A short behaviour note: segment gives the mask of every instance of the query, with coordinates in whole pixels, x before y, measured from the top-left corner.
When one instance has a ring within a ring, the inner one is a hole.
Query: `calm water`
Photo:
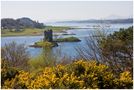
[[[76,35],[60,35],[60,37],[65,37],[74,36],[79,38],[80,40],[81,38],[81,42],[77,42],[69,43],[70,42],[62,43],[58,43],[59,45],[58,47],[54,47],[53,50],[53,52],[57,52],[56,53],[60,50],[62,54],[62,56],[68,55],[68,56],[73,58],[77,56],[77,53],[75,49],[78,46],[84,46],[85,44],[85,38],[93,33],[96,29],[93,28],[94,24],[95,25],[97,24],[81,23],[47,23],[47,25],[58,26],[65,26],[78,27],[81,29],[76,29],[68,30],[67,33],[73,33]],[[19,44],[25,44],[28,48],[27,50],[30,54],[32,56],[36,56],[40,54],[42,50],[41,48],[36,48],[28,47],[30,45],[37,41],[41,40],[44,37],[42,36],[20,36],[18,37],[2,37],[1,40],[1,46],[3,46],[6,44],[4,43],[9,43],[13,41],[14,41]],[[114,31],[118,31],[120,27],[121,28],[126,28],[130,26],[132,26],[132,24],[113,24],[109,26],[111,27],[110,28],[106,28],[105,31],[108,33],[113,33]]]

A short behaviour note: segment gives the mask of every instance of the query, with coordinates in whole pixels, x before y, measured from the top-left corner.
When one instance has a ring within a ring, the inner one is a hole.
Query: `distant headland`
[[[83,20],[79,20],[65,21],[61,21],[56,23],[106,23],[115,24],[122,23],[120,24],[127,23],[125,24],[129,23],[133,23],[133,18],[128,18],[124,19],[95,19]]]

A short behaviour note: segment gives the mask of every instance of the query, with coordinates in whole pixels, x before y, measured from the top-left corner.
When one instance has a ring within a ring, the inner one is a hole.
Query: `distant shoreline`
[[[66,33],[66,31],[68,31],[68,30],[76,29],[77,30],[77,29],[93,29],[93,28],[80,28],[80,27],[74,27],[74,28],[71,27],[65,27],[65,26],[47,26],[46,28],[43,29],[36,29],[36,28],[28,28],[26,30],[30,31],[31,33],[11,32],[10,34],[9,31],[8,32],[9,34],[1,34],[1,37],[21,37],[21,36],[43,36],[43,32],[44,30],[49,29],[51,28],[54,31],[54,33],[62,33],[64,35]],[[37,30],[42,30],[39,32]],[[71,34],[66,34],[66,35],[71,35]],[[35,29],[36,31],[33,30],[33,29]],[[34,33],[34,32],[37,32],[37,33]],[[33,31],[31,31],[32,29]],[[96,29],[94,28],[94,29]],[[30,30],[29,30],[30,29]],[[34,34],[33,33],[34,33]]]
[[[101,23],[105,23],[116,24],[126,24],[133,23],[133,18],[125,18],[123,19],[101,19],[103,20],[99,19],[95,19],[83,20],[79,20],[65,21],[61,21],[55,23],[99,23],[97,24]]]
[[[1,30],[1,37],[12,37],[17,36],[15,37],[24,36],[42,36],[44,31],[44,30],[51,29],[52,29],[54,33],[61,33],[67,31],[65,30],[73,29],[71,27],[59,26],[46,26],[46,27],[42,29],[32,28],[26,28],[22,31],[18,32],[14,31],[11,31],[7,29],[3,30],[5,29]]]

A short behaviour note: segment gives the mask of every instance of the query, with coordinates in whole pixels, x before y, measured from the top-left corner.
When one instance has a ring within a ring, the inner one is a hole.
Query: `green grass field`
[[[32,28],[26,28],[21,31],[17,32],[15,31],[11,31],[7,29],[1,30],[1,35],[2,37],[11,36],[36,36],[43,35],[43,31],[46,30],[51,29],[55,32],[64,32],[64,30],[66,30],[70,29],[70,27],[66,27],[56,26],[46,26],[46,27],[42,29]]]

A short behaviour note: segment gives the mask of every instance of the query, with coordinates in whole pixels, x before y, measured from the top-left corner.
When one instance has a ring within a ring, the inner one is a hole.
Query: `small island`
[[[75,37],[73,37],[61,38],[53,40],[53,33],[52,29],[48,30],[45,30],[44,32],[44,36],[43,40],[39,41],[34,43],[34,45],[30,45],[30,47],[40,48],[44,47],[48,48],[46,47],[54,47],[58,46],[58,43],[56,42],[77,42],[81,41],[81,40]]]
[[[30,45],[30,47],[40,48],[44,47],[46,48],[49,47],[47,48],[51,47],[55,47],[59,45],[55,42],[42,41],[37,41],[39,42],[35,42],[34,45]]]
[[[55,40],[55,42],[80,42],[81,40],[76,37],[68,37],[66,38],[60,38]]]

